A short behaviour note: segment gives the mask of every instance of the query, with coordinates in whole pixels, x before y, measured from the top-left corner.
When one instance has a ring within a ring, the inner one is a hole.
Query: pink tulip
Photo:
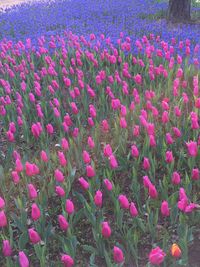
[[[40,154],[41,160],[44,162],[48,162],[48,157],[46,152],[42,150]]]
[[[57,182],[63,183],[65,178],[64,177],[63,173],[58,169],[57,168],[54,172],[54,176]]]
[[[7,257],[11,256],[12,252],[12,250],[9,240],[3,240],[2,248],[2,252],[5,257]]]
[[[122,251],[119,247],[115,246],[114,246],[113,250],[113,254],[114,262],[118,264],[119,264],[123,262],[124,262],[124,256]]]
[[[139,154],[139,153],[138,149],[136,145],[132,145],[131,148],[131,153],[133,157],[138,158]]]
[[[3,198],[1,196],[0,199],[0,209],[3,209],[5,206],[5,202]]]
[[[130,204],[130,208],[129,208],[131,216],[133,217],[137,217],[138,213],[138,211],[136,207],[134,202],[131,202]]]
[[[56,186],[55,188],[55,192],[58,196],[63,197],[65,196],[65,190],[60,186]]]
[[[167,201],[163,201],[161,205],[161,212],[163,216],[169,216],[170,214],[170,210],[168,204],[168,202]]]
[[[199,180],[200,178],[200,173],[198,168],[193,168],[192,171],[192,179],[195,180]]]
[[[111,156],[113,152],[112,153],[112,149],[110,145],[111,144],[107,144],[104,148],[104,152],[103,150],[104,154],[105,157],[110,157]]]
[[[66,138],[62,138],[61,142],[61,146],[64,151],[68,151],[69,149],[69,144]]]
[[[28,230],[29,238],[32,243],[35,244],[39,243],[41,240],[41,239],[38,233],[32,228]]]
[[[119,195],[118,199],[121,207],[123,209],[129,209],[129,202],[126,196],[124,195]]]
[[[104,179],[104,184],[106,187],[108,191],[112,191],[113,186],[111,181],[107,180],[109,179]]]
[[[74,265],[74,261],[71,256],[65,254],[65,255],[62,256],[61,260],[64,265],[64,267],[72,267]]]
[[[15,171],[19,172],[18,173],[23,171],[23,166],[20,159],[16,159],[15,166]]]
[[[69,199],[66,200],[65,208],[66,212],[70,215],[74,213],[74,206],[73,202]]]
[[[89,183],[82,177],[80,177],[79,180],[79,182],[84,190],[88,190],[89,186]]]
[[[157,247],[153,249],[152,249],[149,255],[149,260],[151,264],[155,265],[159,265],[163,262],[166,255],[163,251],[163,250],[158,247]]]
[[[97,207],[101,208],[102,206],[102,193],[99,189],[95,194],[94,198],[94,202]]]
[[[40,218],[41,214],[40,210],[37,205],[38,204],[34,203],[32,205],[31,216],[32,220],[36,221]]]
[[[111,155],[109,158],[109,162],[110,166],[112,169],[116,169],[118,167],[118,163],[114,155]]]
[[[142,165],[144,170],[149,170],[150,168],[150,163],[148,158],[144,157],[143,164],[144,165]]]
[[[95,146],[95,144],[91,136],[89,136],[87,141],[88,145],[90,148],[91,149],[93,149]]]
[[[36,199],[37,197],[37,192],[33,184],[28,184],[28,188],[29,198],[32,199]]]
[[[192,157],[196,157],[198,153],[198,147],[197,142],[191,141],[187,143],[186,144],[188,150],[188,154]]]
[[[26,255],[23,251],[20,251],[19,254],[19,261],[20,267],[29,267],[29,261]]]
[[[109,222],[102,222],[101,228],[102,236],[106,238],[109,238],[111,235],[111,229],[108,223]]]
[[[12,176],[13,182],[16,184],[18,184],[20,180],[20,176],[19,176],[18,172],[14,171],[13,170],[11,174]]]
[[[82,154],[83,160],[85,164],[87,164],[91,162],[91,159],[89,154],[85,149]]]
[[[4,211],[2,211],[4,210],[0,211],[0,227],[6,227],[7,225],[7,218]]]
[[[95,176],[95,172],[92,166],[91,165],[87,165],[86,168],[86,173],[87,177],[91,178]]]
[[[180,183],[181,179],[180,174],[177,172],[173,172],[172,176],[171,180],[172,178],[172,183],[176,185],[178,185]]]
[[[167,151],[166,154],[166,162],[169,163],[173,162],[174,161],[174,157],[173,156],[172,151]]]
[[[69,224],[66,219],[63,215],[59,215],[58,218],[59,225],[61,229],[61,230],[66,231],[68,230],[69,226]]]
[[[59,151],[58,152],[59,164],[63,167],[65,167],[67,165],[67,161],[63,152]]]
[[[158,194],[156,188],[153,184],[150,184],[149,187],[149,194],[150,198],[154,199],[157,198]]]

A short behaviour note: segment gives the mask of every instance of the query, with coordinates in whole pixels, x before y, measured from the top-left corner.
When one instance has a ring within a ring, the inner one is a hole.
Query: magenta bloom
[[[94,201],[95,205],[101,208],[102,206],[102,192],[99,190],[98,190],[95,195],[94,197]]]
[[[114,246],[113,250],[113,254],[114,262],[117,263],[122,263],[124,260],[124,256],[122,251],[119,247],[115,246]]]
[[[138,158],[139,154],[139,153],[138,149],[136,145],[132,145],[131,149],[131,153],[133,157]]]
[[[68,227],[69,229],[69,224],[66,219],[63,215],[59,215],[58,218],[59,225],[61,229],[61,230],[66,231],[67,231]]]
[[[7,218],[4,211],[0,211],[0,227],[6,227],[7,225]]]
[[[167,151],[166,154],[166,162],[169,163],[173,162],[174,161],[174,157],[173,156],[172,151]]]
[[[34,221],[36,221],[40,218],[41,214],[40,210],[35,202],[34,204],[33,202],[32,207],[31,216]]]
[[[0,209],[4,208],[5,206],[5,202],[3,198],[1,196],[0,199]]]
[[[7,257],[11,256],[12,252],[12,250],[9,240],[3,240],[2,248],[2,252],[5,257]]]
[[[112,149],[110,145],[111,144],[107,144],[104,148],[104,152],[103,150],[104,154],[105,157],[110,157],[111,156],[113,152],[112,153]]]
[[[92,166],[91,165],[87,165],[89,166],[86,166],[86,173],[89,178],[91,178],[95,176],[95,172]]]
[[[64,182],[64,176],[62,172],[58,169],[57,168],[54,172],[54,174],[56,181],[61,183]]]
[[[163,201],[161,205],[161,211],[162,215],[167,217],[168,216],[170,215],[170,211],[169,206],[167,201]]]
[[[102,235],[103,237],[108,238],[111,236],[111,229],[108,222],[102,222],[102,226],[101,224],[102,228],[101,229]]]
[[[149,260],[151,264],[155,265],[159,265],[163,262],[166,255],[163,251],[163,250],[158,247],[157,247],[153,249],[152,250],[149,255]]]
[[[104,179],[104,184],[109,192],[110,191],[111,191],[113,187],[112,182],[107,179]]]
[[[55,192],[58,196],[63,197],[65,196],[65,190],[60,186],[56,186],[55,188]]]
[[[129,202],[126,196],[124,195],[119,195],[118,199],[120,204],[121,208],[125,209],[129,209]]]
[[[39,235],[33,228],[32,228],[28,230],[30,241],[34,244],[36,244],[40,242],[41,240],[40,236]]]
[[[133,217],[137,217],[138,213],[138,211],[136,207],[134,202],[131,202],[130,204],[130,208],[129,208],[131,216]]]
[[[118,167],[118,163],[114,155],[111,155],[109,158],[109,163],[111,168],[114,169]]]
[[[89,183],[82,177],[80,177],[79,180],[79,182],[84,190],[87,190],[89,187]]]
[[[19,259],[20,267],[29,267],[29,261],[26,255],[23,251],[20,251],[19,254]]]
[[[66,254],[62,256],[61,260],[64,265],[64,267],[72,267],[74,265],[74,261],[71,256],[70,256]]]
[[[198,147],[197,142],[191,141],[187,143],[186,143],[188,151],[189,156],[194,157],[196,157],[198,153]]]
[[[33,184],[28,184],[28,188],[29,198],[32,199],[36,199],[37,197],[37,193],[36,189]]]
[[[66,202],[65,209],[66,207],[66,211],[70,216],[73,212],[74,214],[74,206],[73,202],[69,199],[67,199]]]
[[[85,149],[82,154],[83,160],[85,164],[87,164],[91,162],[91,159],[89,154]]]

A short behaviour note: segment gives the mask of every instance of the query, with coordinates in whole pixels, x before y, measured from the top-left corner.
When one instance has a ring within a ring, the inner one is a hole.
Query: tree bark
[[[181,22],[190,21],[191,19],[190,11],[191,9],[191,0],[169,0],[168,13],[168,17],[169,21],[174,22]]]

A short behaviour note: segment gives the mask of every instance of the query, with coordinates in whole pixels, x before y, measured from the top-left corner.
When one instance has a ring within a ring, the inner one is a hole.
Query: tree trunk
[[[168,19],[172,22],[179,22],[190,21],[191,19],[190,13],[191,5],[191,0],[169,0],[168,15]]]

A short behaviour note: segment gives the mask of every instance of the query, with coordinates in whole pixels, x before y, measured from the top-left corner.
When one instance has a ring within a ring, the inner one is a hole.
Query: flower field
[[[190,33],[190,38],[173,35],[161,36],[149,31],[139,37],[139,29],[136,35],[127,34],[126,30],[113,32],[113,36],[100,33],[99,29],[89,34],[67,30],[38,35],[10,36],[10,31],[0,43],[0,234],[0,266],[41,267],[49,266],[132,267],[151,267],[155,266],[170,267],[186,266],[191,267],[199,267],[200,207],[200,90],[199,53],[198,32],[194,25]],[[1,15],[0,20],[11,15],[15,10]],[[76,5],[78,1],[70,2],[69,5]],[[23,26],[29,28],[32,21]],[[111,0],[111,11],[114,6]]]

